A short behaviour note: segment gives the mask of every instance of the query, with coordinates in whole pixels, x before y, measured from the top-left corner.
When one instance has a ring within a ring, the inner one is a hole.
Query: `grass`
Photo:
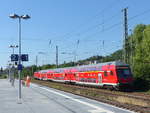
[[[115,99],[113,100],[120,102],[120,103],[129,104],[141,106],[146,107],[150,107],[150,104],[149,106],[148,102],[142,100],[131,98],[120,96]]]
[[[146,93],[150,95],[150,88]]]
[[[7,77],[7,75],[0,75],[0,79],[6,79]]]

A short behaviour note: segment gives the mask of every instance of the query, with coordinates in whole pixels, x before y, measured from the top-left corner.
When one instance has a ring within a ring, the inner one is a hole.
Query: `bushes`
[[[7,77],[7,75],[0,75],[0,79],[6,79]]]
[[[146,91],[148,91],[150,88],[150,81],[148,80],[147,80],[140,78],[136,78],[134,81],[134,86],[135,90]]]

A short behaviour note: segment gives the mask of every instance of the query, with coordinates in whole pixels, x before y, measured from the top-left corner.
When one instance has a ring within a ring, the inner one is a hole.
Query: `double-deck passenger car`
[[[77,84],[91,85],[104,87],[108,87],[115,88],[131,86],[132,82],[133,84],[133,79],[130,67],[129,66],[129,65],[119,61],[113,61],[115,62],[110,62],[95,64],[78,66],[74,67],[64,68],[51,69],[45,70],[41,70],[37,72],[34,73],[34,77],[41,80],[50,80],[60,82],[72,83]]]

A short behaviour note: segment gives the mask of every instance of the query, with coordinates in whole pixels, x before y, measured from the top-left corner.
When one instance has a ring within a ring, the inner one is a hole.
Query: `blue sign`
[[[28,61],[28,54],[22,54],[21,56],[21,60],[24,61]]]
[[[18,54],[11,54],[11,61],[18,61],[19,57]]]
[[[22,70],[23,67],[22,64],[19,64],[18,66],[18,70]]]

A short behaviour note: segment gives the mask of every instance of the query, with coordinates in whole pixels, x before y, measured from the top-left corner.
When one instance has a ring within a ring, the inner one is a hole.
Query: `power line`
[[[82,39],[82,40],[86,39],[87,41],[87,39],[92,37],[100,33],[105,32],[115,27],[116,27],[121,24],[121,22],[117,22],[119,23],[116,23],[108,27],[103,30],[101,30],[90,35],[86,36],[83,38]]]
[[[142,15],[145,15],[146,13],[150,13],[150,9],[149,9],[147,10],[146,10],[142,12],[131,17],[129,17],[128,21],[134,20],[136,18]],[[93,34],[94,35],[101,32],[104,32],[113,28],[121,24],[121,22],[117,22],[119,23],[116,23],[104,29]],[[89,31],[92,29],[94,29],[100,26],[101,25],[105,24],[103,23],[99,23],[101,24],[94,25],[88,28],[82,32],[81,32],[75,34],[80,34],[80,35]],[[21,40],[32,41],[50,41],[50,39],[39,38],[35,38],[25,39],[25,38]],[[114,15],[109,18],[105,20],[105,23],[110,21],[110,20],[118,15],[117,13],[116,15]],[[2,38],[0,39],[2,40],[6,40],[10,41],[10,39]],[[54,40],[57,41],[62,41],[62,39],[58,40]]]
[[[104,22],[94,25],[81,32],[76,33],[76,36],[78,33],[81,37],[81,34],[85,33],[93,29],[95,29],[101,26],[102,26],[107,22],[111,21],[113,18],[117,17],[119,13],[115,14],[117,15],[110,16],[112,17],[106,19],[105,21],[104,19],[105,23]],[[104,30],[104,29],[105,28],[101,29]]]
[[[131,20],[132,20],[142,15],[145,15],[146,13],[150,13],[150,9],[146,10],[140,13],[133,16],[128,19]]]
[[[91,37],[99,33],[108,31],[109,30],[113,28],[118,26],[119,25],[123,23],[121,22],[117,22],[119,23],[116,23],[108,27],[103,30],[97,32],[91,35],[85,37],[87,41],[87,37]],[[147,13],[149,13],[150,13],[149,10],[150,12],[150,9],[146,10],[140,13],[133,16],[128,19],[128,21],[130,21],[136,18],[137,17],[138,17]],[[84,38],[83,37],[83,39],[84,39]]]
[[[116,0],[112,2],[106,7],[94,16],[89,19],[85,22],[81,24],[77,27],[75,28],[76,29],[72,31],[65,34],[65,35],[59,37],[64,38],[66,38],[67,37],[74,32],[78,30],[75,30],[78,29],[86,25],[87,25],[88,22],[94,19],[96,19],[96,17],[100,15],[101,14],[102,14],[107,10],[111,9],[114,5],[111,4],[115,4],[117,1]]]

